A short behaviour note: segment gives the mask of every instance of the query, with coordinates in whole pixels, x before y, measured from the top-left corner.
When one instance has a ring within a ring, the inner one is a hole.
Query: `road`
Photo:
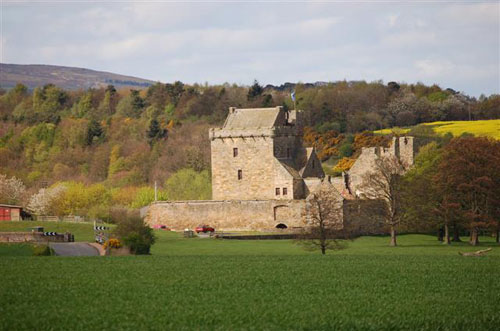
[[[99,253],[97,249],[85,243],[50,243],[50,247],[55,251],[56,255],[63,256],[99,256]]]

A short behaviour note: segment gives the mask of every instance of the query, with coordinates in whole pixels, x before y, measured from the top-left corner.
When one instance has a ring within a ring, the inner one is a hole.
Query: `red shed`
[[[19,221],[21,220],[21,216],[22,208],[21,206],[2,204],[0,204],[0,221]]]

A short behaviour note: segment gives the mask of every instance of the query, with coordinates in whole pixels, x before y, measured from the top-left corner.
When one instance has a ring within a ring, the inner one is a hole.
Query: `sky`
[[[1,63],[46,64],[82,67],[128,75],[164,82],[179,80],[185,83],[234,83],[248,85],[256,78],[262,85],[301,82],[352,80],[437,84],[443,88],[452,88],[472,96],[500,94],[500,5],[498,1],[356,1],[189,1],[74,1],[70,0],[36,1],[1,0]]]

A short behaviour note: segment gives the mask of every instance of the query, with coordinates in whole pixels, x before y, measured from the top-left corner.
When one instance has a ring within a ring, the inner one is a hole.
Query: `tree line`
[[[87,187],[102,185],[107,192],[131,191],[137,200],[147,204],[148,200],[141,200],[141,194],[156,181],[162,190],[167,190],[167,180],[175,175],[183,177],[188,170],[203,178],[201,192],[209,192],[210,149],[207,133],[209,127],[222,125],[229,107],[259,107],[282,106],[290,110],[293,106],[290,96],[292,89],[296,92],[296,107],[304,110],[308,128],[305,133],[306,144],[317,146],[323,161],[333,157],[344,160],[336,170],[337,174],[349,167],[362,147],[385,143],[384,138],[362,131],[440,120],[488,119],[500,117],[500,95],[482,96],[477,99],[434,85],[370,82],[350,82],[342,81],[320,85],[298,84],[283,87],[263,86],[256,82],[251,86],[229,85],[189,85],[178,82],[164,84],[158,83],[141,90],[126,89],[118,90],[111,85],[105,87],[78,91],[67,91],[50,84],[30,91],[22,83],[7,91],[0,91],[0,173],[21,180],[29,197],[38,194],[41,189],[49,190],[61,184],[71,191],[72,184]],[[140,202],[126,202],[135,206]],[[107,198],[102,201],[114,201]]]

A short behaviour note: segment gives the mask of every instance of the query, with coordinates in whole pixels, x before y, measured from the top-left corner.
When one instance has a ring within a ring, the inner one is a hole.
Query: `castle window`
[[[287,195],[287,188],[283,188],[283,195]]]
[[[276,196],[279,196],[280,194],[280,188],[276,188],[275,191]]]
[[[287,148],[287,158],[290,158],[290,148]]]
[[[238,148],[233,148],[233,157],[237,157],[238,155]]]
[[[238,170],[238,180],[242,180],[242,170]]]
[[[314,170],[315,166],[315,160],[312,160],[312,167]]]

